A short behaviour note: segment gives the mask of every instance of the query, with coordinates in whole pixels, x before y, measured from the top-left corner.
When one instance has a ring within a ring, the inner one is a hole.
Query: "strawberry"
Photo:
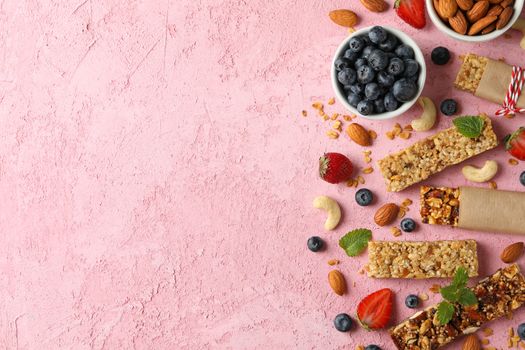
[[[367,296],[359,303],[357,311],[358,320],[362,327],[368,330],[373,330],[383,328],[388,324],[392,311],[392,303],[393,293],[390,289],[386,288],[377,291]]]
[[[426,24],[425,11],[425,5],[424,0],[396,0],[394,6],[395,11],[400,18],[413,27],[419,29],[423,28]]]
[[[319,174],[322,179],[330,183],[334,184],[345,181],[349,180],[352,174],[353,166],[350,160],[345,156],[339,153],[325,153],[319,160]]]
[[[506,150],[514,157],[520,160],[525,160],[525,127],[521,127],[512,134],[507,135],[504,140]]]

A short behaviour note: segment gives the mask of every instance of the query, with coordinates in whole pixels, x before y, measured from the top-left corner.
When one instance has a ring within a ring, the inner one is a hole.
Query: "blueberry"
[[[374,70],[378,71],[382,70],[386,68],[389,62],[389,60],[386,54],[382,50],[378,50],[376,49],[369,55],[368,60],[369,64]]]
[[[524,187],[525,185],[525,171],[521,173],[520,178],[520,182]]]
[[[372,345],[367,345],[365,348],[365,350],[383,350],[380,347],[374,344],[370,344]]]
[[[369,31],[368,36],[371,42],[377,44],[384,42],[387,38],[388,34],[384,28],[380,26],[375,26]]]
[[[412,308],[417,308],[419,303],[419,299],[417,295],[411,294],[407,296],[405,300],[405,305],[409,308],[414,309]]]
[[[356,69],[360,67],[360,66],[368,64],[368,63],[367,59],[363,58],[358,58],[354,63],[355,70]]]
[[[362,65],[364,66],[360,66],[357,70],[357,78],[359,82],[365,84],[370,82],[374,80],[375,74],[373,70],[370,66],[366,65]]]
[[[344,85],[348,85],[353,84],[356,80],[357,76],[355,70],[351,68],[345,68],[338,72],[337,77],[339,82]]]
[[[365,43],[363,39],[360,37],[352,37],[349,42],[349,46],[350,50],[351,50],[358,53],[359,52],[365,47]]]
[[[389,73],[395,76],[397,76],[401,75],[404,71],[405,67],[404,66],[404,62],[399,58],[395,57],[390,60],[387,70],[388,72]]]
[[[400,44],[395,50],[396,55],[401,58],[406,59],[410,59],[414,58],[414,52],[412,48],[411,47],[404,44]]]
[[[379,86],[377,83],[373,82],[366,84],[365,89],[365,95],[368,100],[373,100],[377,99],[380,95],[380,91]]]
[[[415,230],[416,226],[416,224],[414,220],[410,218],[406,218],[402,220],[400,224],[401,229],[405,232],[411,232]]]
[[[362,53],[361,54],[361,58],[368,59],[368,58],[370,55],[376,48],[372,46],[368,46],[364,48]]]
[[[361,95],[359,94],[364,94],[364,91],[365,87],[363,84],[359,83],[356,83],[349,86],[349,90],[355,94]]]
[[[404,72],[404,76],[407,77],[415,76],[418,72],[419,70],[419,66],[418,62],[412,59],[406,59],[405,61],[404,59],[404,64],[405,68]]]
[[[385,95],[384,100],[385,109],[388,111],[393,111],[397,109],[399,104],[398,100],[397,100],[391,92],[390,92]]]
[[[374,109],[375,113],[383,113],[385,112],[384,99],[382,98],[377,98],[377,99],[373,101],[374,105]]]
[[[520,339],[525,340],[525,323],[521,323],[517,328],[517,333],[520,338]]]
[[[347,49],[344,54],[343,56],[351,62],[354,62],[359,56],[359,54],[358,53],[353,51],[349,49]]]
[[[357,108],[358,105],[361,100],[363,99],[361,95],[351,92],[350,92],[347,97],[348,102],[352,107]]]
[[[457,102],[453,99],[445,99],[445,100],[441,102],[440,107],[441,112],[446,115],[449,116],[453,115],[456,113],[457,109]]]
[[[353,322],[349,315],[345,313],[341,313],[336,316],[334,320],[334,325],[337,330],[341,332],[347,332],[351,329]]]
[[[433,49],[431,55],[431,59],[435,64],[440,65],[444,65],[449,61],[450,57],[450,53],[448,49],[440,46]]]
[[[417,85],[413,82],[403,78],[395,82],[392,89],[393,94],[396,99],[401,102],[406,102],[412,100],[417,94]]]
[[[395,80],[394,76],[385,71],[380,71],[377,75],[377,81],[379,85],[385,87],[389,87],[393,85]]]
[[[324,242],[320,237],[316,236],[313,236],[309,238],[307,242],[308,249],[313,252],[317,252],[321,250],[323,248],[324,244]]]
[[[335,60],[334,65],[337,71],[339,71],[345,68],[349,68],[350,66],[350,61],[347,59],[343,57],[341,57]]]
[[[374,109],[373,103],[371,101],[363,100],[359,102],[356,108],[357,108],[358,112],[363,115],[369,115],[373,113]]]
[[[379,44],[379,48],[385,51],[389,52],[393,51],[396,47],[398,43],[398,41],[396,37],[394,35],[388,34],[387,39]]]
[[[373,200],[373,193],[368,189],[364,188],[359,190],[355,193],[355,199],[358,205],[363,206],[367,206],[371,204]]]

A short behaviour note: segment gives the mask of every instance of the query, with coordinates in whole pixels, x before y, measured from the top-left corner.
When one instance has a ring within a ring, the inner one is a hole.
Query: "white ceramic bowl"
[[[499,30],[495,30],[490,33],[483,35],[477,35],[471,36],[467,35],[463,35],[456,32],[445,23],[441,19],[438,15],[435,9],[433,4],[433,0],[426,0],[426,7],[430,17],[435,26],[441,31],[453,38],[459,40],[469,42],[482,42],[492,40],[498,37],[507,31],[516,21],[519,17],[522,11],[524,4],[524,0],[514,0],[514,11],[513,15],[506,26]]]
[[[336,59],[343,56],[346,49],[348,49],[348,42],[353,37],[368,33],[372,27],[366,27],[361,29],[344,39],[336,51],[332,61],[331,70],[331,79],[334,92],[340,103],[353,113],[367,119],[374,120],[382,120],[397,117],[405,112],[416,102],[422,91],[426,80],[426,66],[424,57],[418,45],[407,35],[401,31],[391,27],[383,26],[388,32],[394,35],[403,43],[409,46],[414,50],[415,58],[420,67],[418,82],[418,91],[415,97],[410,101],[403,103],[399,108],[394,111],[370,115],[362,115],[352,106],[348,103],[346,93],[340,85],[337,79],[337,72],[334,65]]]

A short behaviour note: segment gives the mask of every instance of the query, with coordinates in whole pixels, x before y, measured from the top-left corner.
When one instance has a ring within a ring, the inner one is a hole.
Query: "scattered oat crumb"
[[[391,227],[390,230],[391,232],[394,237],[398,237],[402,234],[400,229],[396,227]]]
[[[490,188],[495,189],[497,189],[497,183],[494,181],[490,181],[489,184]]]
[[[402,206],[400,206],[399,209],[397,217],[399,219],[403,218],[406,214],[407,208]]]
[[[402,206],[406,207],[412,204],[413,203],[412,200],[407,198],[408,199],[406,199],[402,202]]]
[[[328,265],[332,266],[337,265],[341,262],[337,259],[332,259],[328,261]]]
[[[377,133],[373,130],[368,130],[369,135],[371,139],[375,140],[377,137]]]
[[[411,135],[412,134],[408,131],[404,131],[400,133],[399,136],[400,138],[405,139],[409,139]]]
[[[332,125],[332,127],[333,129],[338,131],[341,132],[342,128],[342,122],[338,120],[336,120]]]
[[[426,301],[430,298],[429,297],[426,293],[421,293],[420,292],[419,297],[422,301]]]
[[[343,115],[343,119],[346,121],[351,121],[352,119],[352,117],[348,115]]]
[[[313,108],[318,110],[322,110],[324,107],[322,103],[320,102],[314,102],[312,105]]]
[[[386,131],[386,135],[388,139],[393,140],[395,137],[394,133],[392,131],[388,131],[387,133]]]
[[[513,337],[514,335],[514,330],[511,326],[508,330],[508,335],[509,337]]]
[[[519,164],[519,163],[516,159],[512,158],[511,157],[508,161],[509,164],[514,166]]]
[[[372,167],[368,167],[364,169],[363,168],[363,173],[365,174],[369,174],[373,172],[374,169]]]
[[[435,294],[439,293],[440,289],[440,285],[436,284],[434,284],[429,288],[429,292],[430,291]]]
[[[367,155],[369,155],[373,152],[370,150],[366,150],[362,152],[364,153],[362,154]]]
[[[356,179],[358,183],[363,184],[365,184],[365,180],[360,174]]]
[[[307,116],[307,111],[306,110],[302,110],[302,116],[305,117]]]
[[[333,97],[331,97],[327,102],[328,105],[333,105],[335,102],[335,98]]]
[[[481,344],[486,345],[488,345],[490,343],[489,339],[485,339],[487,338],[481,340]]]
[[[493,335],[493,330],[491,328],[487,327],[482,330],[482,331],[485,336],[488,337],[492,335]]]
[[[348,33],[351,34],[355,32],[357,30],[353,27],[349,27],[348,29]]]
[[[409,124],[407,125],[402,128],[407,131],[413,131],[413,129],[411,125]]]
[[[507,114],[503,116],[506,118],[509,119],[515,118],[513,117],[516,115],[512,114]]]
[[[355,349],[356,350],[363,350],[366,348],[362,345],[357,345]]]
[[[339,113],[333,113],[331,117],[331,120],[335,120],[339,117]]]
[[[398,123],[397,122],[394,126],[393,130],[392,130],[394,135],[396,136],[400,134],[402,130],[402,128],[400,124]]]
[[[333,130],[328,130],[326,134],[329,138],[333,139],[337,139],[339,137],[339,133],[337,133],[337,132]]]

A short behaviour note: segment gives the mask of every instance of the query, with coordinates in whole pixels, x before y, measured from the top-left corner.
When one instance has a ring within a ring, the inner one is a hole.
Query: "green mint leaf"
[[[368,242],[372,237],[372,232],[368,229],[361,228],[349,232],[340,239],[339,244],[340,247],[343,248],[348,256],[356,256],[363,252],[367,246]]]
[[[470,138],[476,138],[480,136],[482,132],[484,124],[484,120],[478,116],[461,116],[463,117],[458,117],[453,120],[453,124],[454,124],[458,132],[464,136]]]
[[[451,285],[441,288],[440,287],[440,292],[443,298],[448,301],[451,302],[457,302],[459,297],[458,293],[458,289],[455,285]]]
[[[478,302],[477,298],[473,291],[468,288],[463,288],[459,290],[458,295],[458,301],[461,305],[465,306],[469,306],[476,305]]]
[[[437,310],[437,314],[438,322],[442,325],[447,324],[452,318],[455,310],[454,306],[450,303],[446,301],[442,301],[438,306]]]
[[[458,267],[455,273],[452,284],[453,285],[459,288],[464,287],[466,286],[468,279],[468,274],[465,268],[461,266],[459,267]]]

